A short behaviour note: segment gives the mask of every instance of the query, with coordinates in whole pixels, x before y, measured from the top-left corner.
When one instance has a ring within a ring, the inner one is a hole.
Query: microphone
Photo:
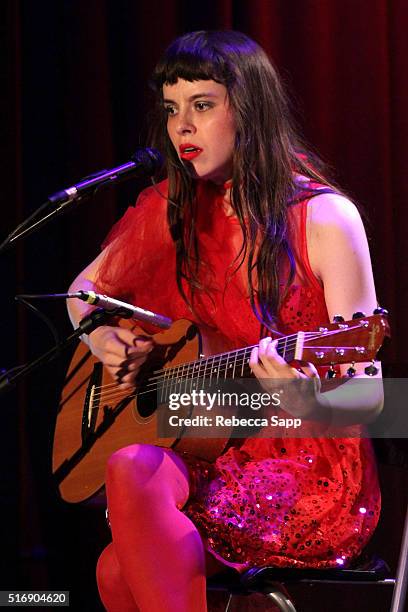
[[[172,325],[172,320],[166,317],[113,298],[90,291],[86,291],[80,290],[79,292],[67,295],[68,298],[78,298],[88,303],[88,304],[97,305],[107,311],[115,310],[119,310],[119,315],[125,318],[129,318],[150,323],[164,329],[168,329]]]
[[[157,150],[148,148],[141,148],[131,157],[131,161],[111,169],[106,169],[86,177],[72,186],[57,192],[48,197],[48,201],[55,205],[59,205],[66,204],[73,201],[78,201],[85,197],[92,195],[99,187],[109,184],[123,181],[132,178],[145,175],[151,176],[163,165],[163,159],[161,155]]]
[[[75,293],[51,294],[17,295],[15,299],[21,298],[26,299],[70,299],[75,298],[83,300],[89,304],[96,305],[109,312],[110,310],[114,314],[121,317],[144,322],[151,324],[162,329],[167,329],[172,325],[173,321],[169,318],[159,314],[140,308],[119,300],[91,291],[85,291],[81,290]]]

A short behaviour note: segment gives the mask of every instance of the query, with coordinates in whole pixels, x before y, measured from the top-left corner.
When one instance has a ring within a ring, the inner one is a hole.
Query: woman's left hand
[[[278,385],[281,398],[281,408],[292,415],[298,417],[313,418],[318,404],[317,396],[320,395],[321,381],[316,369],[311,363],[302,364],[302,369],[297,369],[292,367],[278,354],[276,349],[278,341],[266,336],[252,351],[249,363],[252,372],[258,379],[263,389],[270,393],[275,393]]]

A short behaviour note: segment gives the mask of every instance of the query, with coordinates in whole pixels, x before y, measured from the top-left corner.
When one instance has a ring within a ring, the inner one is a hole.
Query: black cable
[[[55,345],[59,344],[60,338],[57,329],[49,318],[35,306],[21,297],[19,296],[15,296],[15,301],[21,303],[25,306],[30,309],[45,323],[52,334],[54,339]]]

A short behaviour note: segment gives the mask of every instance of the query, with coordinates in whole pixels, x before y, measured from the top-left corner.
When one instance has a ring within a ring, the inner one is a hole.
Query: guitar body
[[[157,438],[156,392],[135,399],[133,392],[124,392],[117,389],[117,383],[84,343],[80,343],[75,353],[68,371],[61,397],[54,438],[53,459],[53,475],[62,497],[67,502],[80,502],[92,496],[104,485],[106,462],[112,453],[125,446],[138,443],[149,444],[190,452],[201,458],[213,460],[220,455],[229,438],[177,438],[183,432],[175,431],[175,438]],[[165,369],[196,360],[201,349],[201,337],[196,327],[189,321],[181,320],[174,323],[170,329],[154,335],[155,347],[149,357],[149,370]],[[133,324],[131,328],[136,334],[147,335],[141,329]],[[107,388],[104,393],[100,395],[99,387]]]
[[[151,444],[191,453],[198,457],[212,461],[221,454],[233,430],[227,427],[220,432],[221,438],[195,438],[184,436],[183,428],[175,429],[174,438],[157,438],[158,407],[167,405],[170,392],[191,390],[199,379],[209,379],[210,384],[230,378],[235,379],[251,376],[248,364],[252,346],[225,352],[225,338],[216,333],[202,338],[194,324],[184,319],[174,323],[168,330],[153,335],[154,347],[138,374],[136,391],[123,391],[101,363],[95,358],[84,344],[80,342],[68,372],[61,398],[54,439],[53,460],[53,475],[63,500],[70,502],[81,502],[93,495],[103,486],[106,463],[110,455],[117,450],[131,444]],[[302,332],[279,338],[277,352],[289,363],[304,360],[321,366],[339,363],[368,362],[375,359],[376,354],[389,330],[386,313],[379,310],[373,316],[358,316],[350,321],[337,321],[308,332]],[[188,405],[180,416],[193,417],[193,407]],[[138,335],[147,335],[141,328],[133,324],[130,328]]]

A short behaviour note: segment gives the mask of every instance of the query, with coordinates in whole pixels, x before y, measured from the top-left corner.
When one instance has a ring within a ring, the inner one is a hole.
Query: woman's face
[[[190,82],[179,78],[174,85],[164,84],[163,89],[163,96],[164,106],[168,115],[167,128],[169,137],[180,159],[193,177],[212,181],[220,185],[232,177],[232,159],[236,132],[234,116],[230,107],[227,91],[224,85],[211,80],[201,80]]]

